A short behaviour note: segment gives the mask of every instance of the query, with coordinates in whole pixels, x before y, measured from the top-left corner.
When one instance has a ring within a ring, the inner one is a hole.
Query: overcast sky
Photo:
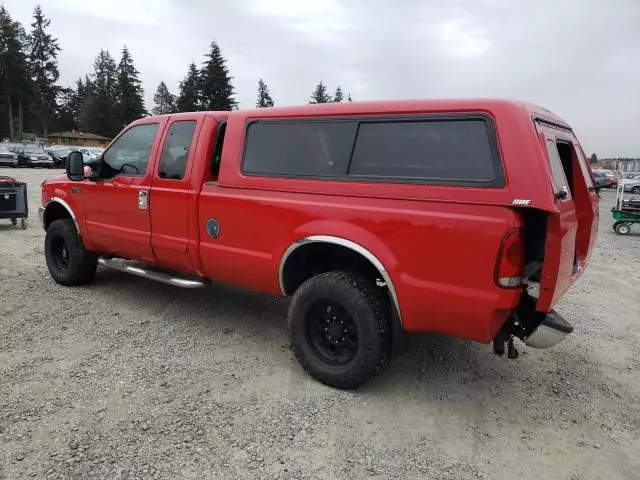
[[[40,0],[44,13],[52,19],[51,31],[58,37],[62,48],[59,59],[63,85],[71,85],[75,79],[91,71],[93,60],[101,48],[110,50],[118,62],[122,45],[128,45],[142,78],[149,109],[156,86],[163,79],[175,94],[191,60],[200,65],[211,41],[216,39],[227,59],[241,107],[254,107],[258,78],[264,78],[277,104],[304,104],[321,78],[333,92],[338,84],[356,100],[447,97],[510,97],[536,102],[565,118],[575,129],[587,152],[595,151],[601,156],[640,156],[640,0],[238,0]],[[35,0],[0,0],[14,18],[28,26]]]

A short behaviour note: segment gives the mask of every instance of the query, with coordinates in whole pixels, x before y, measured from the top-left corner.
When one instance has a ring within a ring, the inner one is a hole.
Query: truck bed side
[[[204,186],[200,196],[200,226],[213,217],[220,225],[220,235],[216,238],[201,233],[200,253],[205,274],[214,280],[253,290],[280,294],[279,269],[281,260],[288,247],[301,239],[314,235],[325,235],[348,239],[367,249],[382,262],[391,276],[401,308],[404,328],[409,331],[434,331],[485,342],[492,338],[518,300],[518,293],[498,288],[493,281],[496,257],[505,232],[519,226],[518,216],[510,209],[499,207],[367,198],[344,198],[328,195],[296,194],[224,187],[211,183]],[[487,317],[478,312],[492,312]]]

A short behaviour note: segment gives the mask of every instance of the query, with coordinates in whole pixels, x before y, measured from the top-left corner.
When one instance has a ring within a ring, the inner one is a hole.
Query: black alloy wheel
[[[359,343],[357,327],[351,315],[338,303],[328,300],[320,300],[310,308],[307,319],[307,333],[309,341],[315,352],[319,356],[327,363],[334,365],[344,365],[353,359],[357,352]]]

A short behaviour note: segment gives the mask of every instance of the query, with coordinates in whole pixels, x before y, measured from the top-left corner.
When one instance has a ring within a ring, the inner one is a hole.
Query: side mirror
[[[67,177],[72,181],[80,181],[84,180],[85,176],[84,171],[84,167],[83,154],[78,151],[73,151],[69,153],[67,158],[66,169]]]

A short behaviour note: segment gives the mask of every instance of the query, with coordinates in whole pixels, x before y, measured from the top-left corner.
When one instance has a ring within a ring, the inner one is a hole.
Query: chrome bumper
[[[544,319],[540,324],[523,342],[527,345],[536,348],[544,349],[552,347],[556,345],[566,338],[573,330],[571,324],[553,310],[546,315]]]
[[[38,209],[38,214],[40,222],[43,228],[44,228],[44,217],[45,207],[41,206],[39,206]]]

